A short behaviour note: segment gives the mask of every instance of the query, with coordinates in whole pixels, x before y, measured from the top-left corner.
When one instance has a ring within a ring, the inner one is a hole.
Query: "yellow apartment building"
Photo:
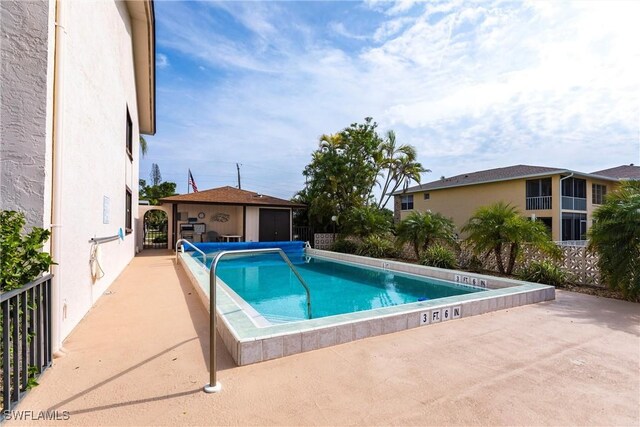
[[[413,211],[428,211],[437,212],[452,219],[459,231],[478,208],[501,201],[515,206],[523,215],[543,222],[551,231],[553,241],[581,241],[586,239],[586,233],[592,222],[592,214],[621,180],[640,179],[640,167],[630,164],[589,173],[549,167],[518,165],[463,174],[419,185],[394,193],[394,214],[396,221],[403,219]]]

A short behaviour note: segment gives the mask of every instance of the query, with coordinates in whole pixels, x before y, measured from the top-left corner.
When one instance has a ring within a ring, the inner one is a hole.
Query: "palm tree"
[[[620,289],[627,299],[637,299],[640,294],[640,181],[624,181],[618,189],[608,195],[605,203],[594,212],[593,225],[589,232],[589,250],[597,252],[599,256],[598,264],[602,278],[612,289]]]
[[[397,237],[397,244],[401,246],[407,243],[411,243],[419,260],[422,254],[430,245],[436,241],[441,241],[447,243],[451,243],[455,242],[455,226],[451,220],[438,213],[414,211],[403,220],[398,223],[396,227]]]
[[[406,190],[412,180],[420,184],[421,178],[421,173],[431,171],[424,168],[421,163],[417,162],[417,153],[415,147],[408,145],[397,146],[395,132],[391,130],[387,132],[387,136],[380,148],[382,158],[380,161],[381,168],[387,170],[385,182],[382,188],[382,192],[380,200],[378,204],[378,208],[382,208],[392,196],[392,193],[402,187]]]
[[[147,153],[148,149],[148,145],[146,140],[141,134],[139,138],[140,147],[140,151],[142,156],[144,157]]]
[[[559,256],[560,250],[552,241],[545,225],[540,222],[528,220],[520,215],[517,208],[503,202],[499,202],[488,206],[480,207],[462,229],[462,233],[468,233],[467,241],[471,243],[475,253],[487,257],[493,252],[499,272],[511,275],[523,244],[527,243],[540,250],[555,257]],[[509,248],[506,268],[503,256],[503,248]]]

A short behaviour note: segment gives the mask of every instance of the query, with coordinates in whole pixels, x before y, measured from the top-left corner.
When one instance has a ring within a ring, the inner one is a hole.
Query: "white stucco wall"
[[[60,297],[62,316],[60,328],[61,337],[65,338],[131,260],[135,253],[137,219],[138,215],[138,186],[139,136],[130,24],[126,4],[114,1],[64,2],[65,23],[64,94],[62,192],[57,196],[62,198],[61,252],[55,261],[59,263]],[[89,238],[117,235],[119,228],[125,229],[125,186],[132,190],[133,231],[122,240],[101,244],[101,264],[106,276],[93,283],[89,263],[91,245]],[[126,153],[126,109],[128,105],[133,125],[133,162]],[[108,198],[108,217],[103,221],[104,197]]]
[[[0,209],[21,211],[25,214],[28,228],[33,226],[47,227],[49,222],[49,207],[47,165],[48,122],[47,118],[48,74],[50,35],[49,27],[50,7],[48,0],[30,1],[6,1],[0,1],[0,186]]]

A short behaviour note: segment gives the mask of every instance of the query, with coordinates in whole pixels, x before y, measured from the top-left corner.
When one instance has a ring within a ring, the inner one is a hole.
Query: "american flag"
[[[188,185],[190,185],[192,188],[194,193],[198,192],[197,186],[190,170],[189,168]]]

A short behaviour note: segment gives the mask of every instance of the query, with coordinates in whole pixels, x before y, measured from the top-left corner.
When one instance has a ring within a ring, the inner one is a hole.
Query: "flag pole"
[[[188,173],[187,185],[188,195],[190,192],[190,170],[189,168]]]

